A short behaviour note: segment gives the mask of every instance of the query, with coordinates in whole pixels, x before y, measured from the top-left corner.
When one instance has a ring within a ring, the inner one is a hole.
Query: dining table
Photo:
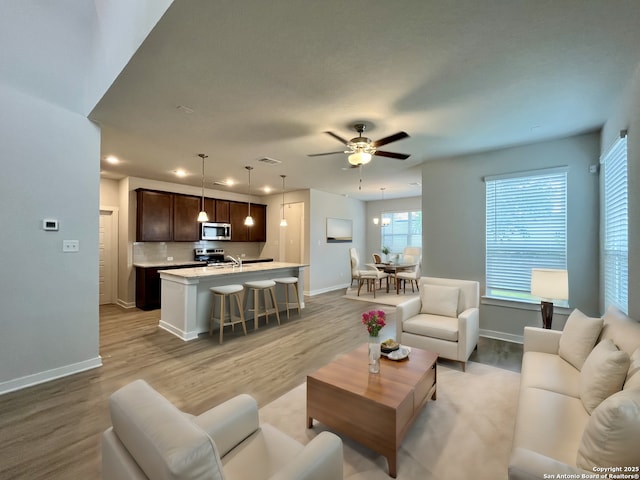
[[[399,295],[400,291],[399,284],[397,276],[398,272],[412,270],[419,264],[415,262],[411,263],[393,263],[377,263],[367,264],[367,265],[375,268],[389,274],[393,276],[394,278],[396,289],[396,294]],[[387,294],[389,291],[389,284],[387,281]]]

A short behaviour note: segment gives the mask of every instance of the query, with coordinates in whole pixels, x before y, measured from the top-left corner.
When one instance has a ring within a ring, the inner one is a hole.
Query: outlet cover
[[[72,253],[79,252],[79,240],[63,240],[62,251],[68,253]]]

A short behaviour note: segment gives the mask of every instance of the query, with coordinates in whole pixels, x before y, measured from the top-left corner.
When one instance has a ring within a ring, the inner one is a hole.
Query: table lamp
[[[567,270],[550,269],[532,269],[531,276],[531,294],[541,298],[541,311],[543,326],[546,330],[551,328],[553,313],[553,304],[552,300],[568,300],[568,274]]]

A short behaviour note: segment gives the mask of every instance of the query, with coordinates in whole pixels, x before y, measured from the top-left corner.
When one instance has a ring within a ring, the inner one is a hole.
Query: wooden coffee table
[[[414,348],[406,360],[394,361],[382,357],[379,374],[368,374],[368,346],[365,344],[307,376],[307,406],[308,428],[312,428],[314,419],[366,446],[386,457],[390,476],[395,478],[397,473],[397,452],[404,437],[415,419],[429,399],[436,400],[436,384],[437,354]]]

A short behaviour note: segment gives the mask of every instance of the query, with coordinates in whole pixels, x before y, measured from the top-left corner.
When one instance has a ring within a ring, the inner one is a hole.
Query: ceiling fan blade
[[[410,137],[409,136],[406,132],[402,131],[392,135],[388,136],[374,142],[373,141],[373,146],[377,148],[377,147],[385,145],[405,138]]]
[[[410,157],[410,154],[406,154],[376,150],[375,154],[373,155],[387,157],[402,160],[404,160]]]
[[[307,154],[308,157],[313,157],[329,155],[338,154],[344,154],[344,151],[339,151],[335,152],[318,153],[314,154]]]
[[[347,140],[332,132],[328,131],[324,132],[324,133],[328,134],[336,139],[347,146],[348,142]]]

